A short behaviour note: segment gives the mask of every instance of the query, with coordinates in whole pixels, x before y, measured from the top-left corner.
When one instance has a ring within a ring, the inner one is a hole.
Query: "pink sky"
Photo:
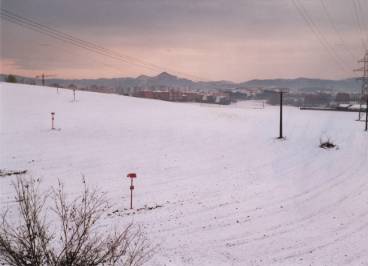
[[[130,1],[111,1],[105,4],[94,0],[96,7],[85,8],[85,3],[70,10],[69,0],[62,3],[50,3],[45,0],[36,0],[32,3],[19,0],[4,0],[3,7],[17,14],[37,21],[87,41],[95,43],[122,54],[160,66],[160,69],[152,70],[119,61],[90,52],[11,23],[2,19],[1,24],[2,33],[1,44],[1,72],[29,76],[49,73],[61,78],[90,78],[136,76],[143,74],[155,75],[163,71],[192,79],[213,80],[222,80],[243,81],[251,79],[309,77],[317,78],[340,79],[354,76],[353,69],[358,67],[357,61],[364,51],[362,40],[368,41],[368,37],[365,33],[368,20],[362,16],[364,10],[368,10],[368,3],[362,2],[359,20],[361,28],[359,29],[352,4],[345,1],[324,0],[330,16],[328,21],[325,12],[320,5],[310,1],[295,1],[305,8],[332,52],[328,50],[300,15],[291,0],[269,1],[202,1],[200,5],[194,1],[183,2],[179,1],[168,2],[163,0],[138,2]],[[59,13],[60,8],[68,11],[63,15]]]

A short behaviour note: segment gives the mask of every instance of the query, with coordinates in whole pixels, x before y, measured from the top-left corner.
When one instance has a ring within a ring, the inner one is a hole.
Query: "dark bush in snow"
[[[5,81],[11,83],[17,83],[17,80],[15,76],[11,74],[10,74],[6,76]]]
[[[329,140],[331,139],[328,139],[325,141],[320,140],[320,144],[319,147],[321,148],[328,149],[335,148],[338,146],[331,141]]]

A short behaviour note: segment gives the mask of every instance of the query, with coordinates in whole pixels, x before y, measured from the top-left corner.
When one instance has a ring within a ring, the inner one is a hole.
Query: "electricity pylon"
[[[35,76],[35,78],[41,78],[42,86],[45,86],[45,78],[49,77],[53,77],[56,75],[52,74],[45,74],[43,73],[40,75]]]
[[[368,50],[366,50],[364,57],[357,62],[364,65],[360,68],[355,70],[355,71],[362,72],[362,76],[357,79],[362,81],[362,83],[361,92],[359,104],[360,104],[358,120],[359,121],[361,120],[362,106],[364,104],[362,103],[367,101],[368,93]],[[366,110],[368,107],[368,106],[366,106]]]

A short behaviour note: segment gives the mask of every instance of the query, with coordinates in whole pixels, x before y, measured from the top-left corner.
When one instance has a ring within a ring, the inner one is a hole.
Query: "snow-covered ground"
[[[126,177],[127,172],[136,172],[138,177],[135,181],[135,208],[159,205],[163,207],[148,210],[136,211],[134,215],[120,216],[115,218],[142,224],[152,242],[161,244],[157,254],[148,264],[153,265],[368,265],[368,133],[363,131],[363,123],[355,121],[357,113],[305,111],[286,106],[284,129],[286,140],[276,140],[278,133],[278,107],[253,108],[262,105],[241,103],[229,106],[187,104],[77,91],[77,101],[73,102],[72,91],[51,88],[1,83],[1,146],[0,169],[17,170],[27,169],[32,176],[42,178],[44,188],[56,184],[58,178],[62,180],[70,193],[79,192],[82,174],[86,177],[88,183],[105,191],[120,211],[129,207],[129,181]],[[12,190],[10,184],[14,176],[0,177],[1,209],[12,204]],[[318,147],[320,140],[329,138],[338,145],[338,149],[324,150]],[[51,112],[55,112],[55,125],[58,129],[51,132]]]

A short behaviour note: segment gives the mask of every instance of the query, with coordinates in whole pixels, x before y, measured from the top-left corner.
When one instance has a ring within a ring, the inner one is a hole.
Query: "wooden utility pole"
[[[280,113],[279,130],[279,135],[278,139],[282,139],[284,138],[283,135],[283,94],[287,93],[288,92],[287,89],[281,89],[279,90],[280,100]]]

